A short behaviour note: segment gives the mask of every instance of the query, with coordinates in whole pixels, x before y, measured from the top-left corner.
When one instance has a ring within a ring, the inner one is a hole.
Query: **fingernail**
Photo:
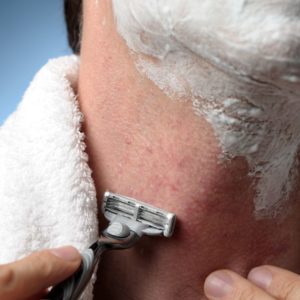
[[[78,259],[80,255],[78,251],[73,247],[69,246],[67,246],[63,247],[49,250],[53,253],[53,254],[62,259],[66,261],[73,261],[78,260]]]
[[[270,286],[273,278],[272,277],[272,273],[265,267],[258,267],[251,270],[248,276],[248,279],[259,287],[266,289]]]
[[[205,292],[208,297],[219,298],[225,297],[226,296],[232,292],[233,288],[233,280],[229,274],[227,272],[223,271],[217,271],[207,277],[204,287]]]

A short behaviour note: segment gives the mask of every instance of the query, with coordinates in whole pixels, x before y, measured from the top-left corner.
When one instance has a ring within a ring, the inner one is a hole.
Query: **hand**
[[[286,270],[271,266],[262,266],[253,269],[249,274],[247,279],[246,279],[231,271],[227,270],[216,271],[207,277],[204,286],[205,293],[209,300],[287,300],[300,300],[300,276]]]
[[[72,247],[63,247],[57,249],[45,250],[31,254],[31,255],[15,262],[3,265],[0,265],[0,299],[11,300],[33,300],[42,299],[47,293],[47,288],[57,284],[65,279],[75,272],[79,266],[81,261],[81,257],[78,251]]]

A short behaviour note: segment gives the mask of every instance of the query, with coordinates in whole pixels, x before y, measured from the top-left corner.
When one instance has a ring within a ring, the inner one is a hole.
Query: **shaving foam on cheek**
[[[249,165],[250,173],[256,186],[255,213],[258,218],[275,216],[284,201],[288,200],[297,178],[297,154],[300,138],[300,99],[293,87],[300,80],[299,55],[299,42],[292,33],[300,24],[292,15],[300,12],[294,6],[300,4],[299,0],[289,1],[281,7],[268,1],[218,0],[214,1],[208,0],[149,0],[145,1],[135,0],[113,0],[114,13],[117,21],[119,31],[129,46],[138,56],[136,63],[137,68],[146,75],[160,88],[172,98],[180,98],[191,99],[195,113],[203,117],[211,124],[220,143],[222,151],[221,161],[237,157],[244,157]]]

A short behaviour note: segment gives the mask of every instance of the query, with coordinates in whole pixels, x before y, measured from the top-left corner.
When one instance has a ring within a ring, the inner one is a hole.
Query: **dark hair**
[[[65,20],[67,28],[67,32],[69,45],[75,54],[79,54],[80,52],[81,33],[82,19],[82,0],[64,0],[64,10]]]

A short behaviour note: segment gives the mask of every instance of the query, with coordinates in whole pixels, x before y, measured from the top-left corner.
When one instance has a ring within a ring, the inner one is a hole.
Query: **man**
[[[274,178],[265,185],[270,193],[280,185],[280,193],[287,190],[290,173],[297,175],[298,165],[292,160],[291,166],[285,163],[285,172],[276,173],[282,165],[279,160],[270,165],[260,159],[260,151],[253,147],[250,155],[234,151],[240,146],[233,140],[233,148],[222,142],[222,131],[226,137],[231,128],[236,139],[236,127],[222,127],[218,121],[227,116],[227,109],[233,102],[215,102],[217,106],[228,104],[224,115],[217,113],[214,119],[209,118],[211,109],[203,96],[196,112],[191,102],[199,103],[198,93],[184,93],[191,88],[189,77],[175,78],[176,86],[187,86],[185,91],[173,89],[167,76],[172,70],[167,59],[187,48],[188,42],[182,47],[171,43],[176,36],[175,31],[163,46],[156,38],[160,28],[155,20],[168,20],[170,25],[174,23],[173,7],[167,5],[160,10],[166,19],[150,13],[152,8],[135,1],[124,2],[104,0],[100,1],[83,1],[82,32],[73,36],[72,28],[79,29],[80,3],[66,1],[67,8],[77,8],[68,17],[71,43],[76,51],[80,49],[80,65],[74,57],[51,62],[35,79],[17,113],[11,117],[1,130],[0,163],[2,205],[4,212],[1,216],[1,240],[8,241],[10,254],[4,248],[3,263],[41,248],[72,244],[81,250],[96,238],[97,234],[95,187],[100,202],[103,191],[108,190],[136,198],[175,213],[179,219],[175,234],[171,240],[145,239],[131,250],[108,253],[101,261],[94,289],[95,299],[299,299],[299,278],[296,274],[270,266],[251,269],[264,264],[276,265],[294,272],[299,272],[299,187],[298,182],[276,202],[257,201],[259,187],[264,178],[257,170],[251,176],[251,163],[261,163],[261,170],[266,164],[273,170],[267,178]],[[257,56],[242,56],[244,64],[239,65],[249,82],[244,81],[234,73],[236,57],[232,59],[224,45],[224,61],[233,67],[226,73],[225,67],[217,66],[219,55],[211,62],[201,48],[199,54],[192,45],[201,71],[210,74],[211,85],[218,89],[223,82],[237,87],[235,98],[245,99],[245,91],[251,90],[256,97],[268,95],[268,103],[277,99],[274,90],[280,89],[293,99],[299,95],[299,86],[291,81],[281,83],[275,75],[268,80],[268,72],[262,74],[246,60]],[[78,265],[78,258],[64,266],[66,272],[59,277],[52,275],[60,264],[56,257],[46,252],[45,257],[54,262],[46,273],[48,279],[28,288],[19,284],[18,273],[31,263],[37,264],[32,274],[20,276],[25,281],[38,273],[44,256],[34,256],[11,265],[5,279],[9,288],[2,287],[6,299],[22,299],[23,291],[29,297],[67,277]],[[289,154],[296,134],[285,141],[273,139],[273,131],[263,131],[268,151],[280,144],[281,155]],[[257,128],[269,128],[269,119],[259,119],[261,112],[250,121],[240,118],[239,129],[247,136],[254,136],[257,132],[248,132],[246,124],[259,124]],[[78,95],[79,106],[84,116],[83,130],[89,158],[88,164],[93,171],[94,186],[90,176],[81,129],[81,117],[74,95]],[[174,11],[192,12],[191,7],[197,8],[197,1],[175,2]],[[210,12],[220,7],[203,0],[204,15],[216,18],[222,23],[222,11],[217,17]],[[273,12],[291,12],[296,2],[291,1],[281,10],[267,2]],[[225,1],[224,10],[230,12],[243,1]],[[265,115],[270,115],[274,105],[263,107]],[[244,2],[239,8],[249,15],[251,11]],[[263,109],[252,98],[250,108]],[[259,9],[259,4],[255,1],[249,1],[250,8]],[[205,94],[208,81],[199,81]],[[193,25],[185,27],[184,37],[190,33]],[[99,213],[100,229],[105,227],[103,217]],[[290,132],[278,118],[282,132]],[[19,237],[13,236],[15,226],[20,230]],[[141,38],[142,44],[133,39],[135,33]],[[216,269],[229,269],[233,271],[219,271],[207,276]],[[206,40],[202,39],[212,46],[215,40]],[[185,59],[187,55],[178,57],[179,63]],[[174,70],[178,73],[177,65],[173,59]],[[15,251],[16,244],[21,241],[22,245]],[[224,87],[219,94],[229,92]],[[168,51],[160,56],[161,48]],[[127,32],[128,28],[134,28],[133,33]],[[14,208],[17,214],[10,216]],[[278,64],[273,69],[281,69]]]

